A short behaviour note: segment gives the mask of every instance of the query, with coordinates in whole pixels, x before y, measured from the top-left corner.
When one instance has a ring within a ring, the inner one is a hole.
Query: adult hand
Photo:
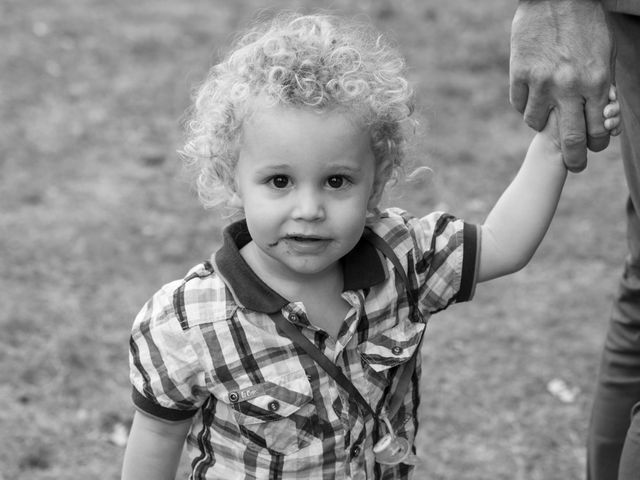
[[[520,0],[512,23],[510,69],[510,100],[513,106],[524,115],[525,122],[537,131],[544,129],[550,110],[555,108],[559,117],[559,133],[564,161],[568,169],[575,172],[583,170],[586,166],[586,149],[599,152],[609,144],[609,135],[604,126],[603,110],[608,101],[608,94],[611,78],[612,41],[606,22],[603,8],[599,0]]]

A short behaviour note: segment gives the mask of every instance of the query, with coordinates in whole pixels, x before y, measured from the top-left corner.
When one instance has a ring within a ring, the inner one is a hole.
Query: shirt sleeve
[[[130,340],[130,378],[133,388],[133,400],[136,407],[148,414],[169,421],[185,420],[193,416],[209,395],[205,385],[205,376],[194,347],[190,338],[191,332],[180,323],[173,300],[176,290],[182,282],[175,282],[164,287],[153,296],[143,307],[136,317],[132,329]]]
[[[414,266],[419,284],[419,300],[425,309],[433,313],[442,310],[451,304],[471,300],[475,291],[479,245],[478,227],[443,212],[435,212],[421,218],[414,218],[407,221],[414,244]]]

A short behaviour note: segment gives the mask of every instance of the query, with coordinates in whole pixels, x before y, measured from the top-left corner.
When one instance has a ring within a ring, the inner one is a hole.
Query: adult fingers
[[[531,76],[529,69],[523,69],[518,61],[518,57],[512,54],[510,64],[510,89],[509,94],[510,102],[516,110],[523,114],[523,118],[526,124],[537,131],[541,131],[546,124],[551,106],[549,100],[549,94],[545,90],[546,80],[541,78],[535,78]]]
[[[518,112],[523,113],[527,104],[528,94],[529,90],[525,81],[517,80],[512,77],[510,83],[510,89],[509,96],[511,105],[515,108]]]
[[[608,90],[605,88],[600,97],[595,97],[587,98],[584,111],[586,121],[587,139],[587,147],[592,151],[597,152],[603,150],[608,146],[610,139],[609,133],[604,125],[603,111],[608,103]]]
[[[608,132],[601,136],[593,136],[589,135],[587,138],[587,143],[588,149],[594,152],[598,152],[603,150],[609,145],[610,141],[610,133]]]
[[[528,101],[524,111],[523,118],[526,124],[537,131],[541,131],[545,126],[548,120],[549,114],[552,107],[546,100],[547,99],[540,96],[537,91],[530,89]]]
[[[564,163],[568,170],[575,172],[579,172],[585,169],[587,164],[586,150],[587,146],[586,135],[586,126],[585,115],[582,102],[577,101],[563,102],[559,105],[559,128],[560,140]]]

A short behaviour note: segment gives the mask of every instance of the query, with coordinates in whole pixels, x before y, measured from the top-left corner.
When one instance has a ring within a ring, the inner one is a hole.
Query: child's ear
[[[240,195],[237,191],[233,191],[227,203],[228,207],[236,208],[240,209],[243,208],[243,203],[242,199]]]
[[[384,184],[376,183],[373,187],[372,192],[368,201],[367,208],[370,211],[374,210],[377,207],[381,200],[382,196],[384,192]]]
[[[371,194],[367,206],[368,210],[373,210],[377,207],[381,200],[387,183],[390,179],[391,171],[389,167],[386,163],[378,167],[374,181]]]

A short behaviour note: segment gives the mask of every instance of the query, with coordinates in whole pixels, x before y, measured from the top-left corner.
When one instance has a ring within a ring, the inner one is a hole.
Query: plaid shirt
[[[413,291],[419,300],[419,312],[411,312],[405,286],[391,263],[364,239],[343,259],[344,287],[343,298],[352,306],[336,339],[309,323],[301,302],[291,302],[279,296],[254,274],[238,252],[250,239],[244,220],[228,226],[224,233],[224,244],[211,260],[193,268],[185,279],[167,284],[148,301],[135,319],[130,344],[131,379],[135,406],[146,413],[167,420],[194,419],[187,440],[193,479],[408,479],[413,467],[406,465],[385,466],[375,463],[372,447],[386,431],[323,370],[311,358],[278,331],[270,315],[282,314],[299,328],[346,375],[378,414],[396,385],[398,367],[405,363],[418,347],[428,317],[452,303],[471,299],[476,268],[477,228],[445,214],[435,213],[419,219],[397,209],[385,210],[367,225],[391,246],[405,268]],[[420,366],[419,361],[404,400],[394,422],[398,433],[413,442],[417,428]]]

